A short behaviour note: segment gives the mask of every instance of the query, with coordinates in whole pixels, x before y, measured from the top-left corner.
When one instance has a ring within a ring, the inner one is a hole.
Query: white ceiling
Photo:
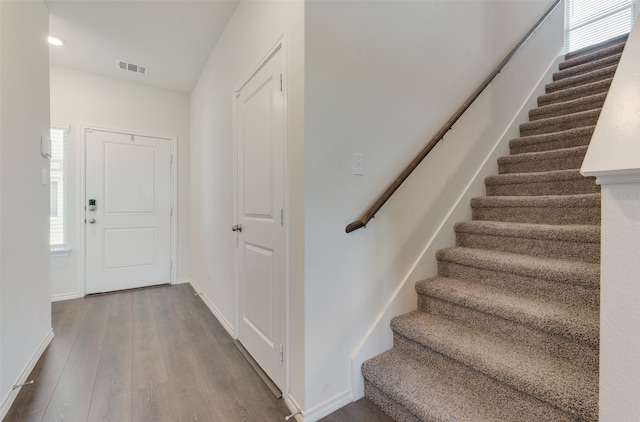
[[[50,46],[50,63],[135,82],[169,89],[190,94],[210,53],[238,4],[239,0],[131,0],[127,1],[107,0],[48,0],[50,15],[50,35],[61,39],[66,43],[60,47]],[[148,76],[121,70],[116,66],[119,60],[148,67]]]

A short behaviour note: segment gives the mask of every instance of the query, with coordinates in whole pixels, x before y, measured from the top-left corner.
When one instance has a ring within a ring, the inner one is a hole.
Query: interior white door
[[[86,166],[85,177],[85,273],[87,294],[127,289],[169,283],[171,266],[171,140],[91,129],[87,129],[85,135]]]
[[[277,386],[283,390],[285,379],[284,350],[285,341],[286,293],[284,208],[284,97],[282,86],[283,53],[279,48],[239,91],[236,103],[238,164],[237,191],[238,227],[237,257],[238,293],[238,339]]]

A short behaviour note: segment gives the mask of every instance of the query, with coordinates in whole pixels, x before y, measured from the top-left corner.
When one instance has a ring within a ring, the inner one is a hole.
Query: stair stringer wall
[[[497,158],[508,154],[508,140],[519,137],[519,124],[528,121],[528,111],[537,107],[536,98],[544,93],[545,85],[552,80],[552,75],[563,58],[563,13],[557,10],[521,51],[467,111],[442,142],[449,145],[464,143],[483,146],[477,150],[464,151],[438,146],[398,191],[386,209],[381,210],[371,225],[396,218],[402,214],[401,207],[403,196],[411,197],[417,195],[426,186],[420,181],[429,179],[422,176],[430,161],[446,159],[446,154],[458,154],[464,152],[475,157],[474,163],[478,163],[463,175],[455,175],[464,179],[464,184],[453,200],[438,207],[445,209],[444,216],[438,220],[430,219],[427,214],[422,223],[427,229],[420,231],[419,236],[426,240],[421,248],[416,248],[415,258],[373,321],[351,356],[351,375],[353,401],[364,397],[364,379],[361,372],[361,363],[393,347],[393,337],[389,324],[392,318],[416,309],[417,298],[415,282],[436,275],[437,265],[435,254],[437,250],[455,245],[454,223],[471,219],[470,198],[485,195],[484,177],[497,174]],[[483,120],[482,115],[497,101],[509,101],[511,106],[507,108],[516,112],[487,119],[482,131],[476,125]],[[443,180],[431,183],[447,183]]]

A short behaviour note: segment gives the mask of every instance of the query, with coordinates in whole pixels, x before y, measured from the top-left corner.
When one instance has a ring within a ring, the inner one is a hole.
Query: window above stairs
[[[635,16],[634,0],[565,0],[565,47],[567,52],[571,52],[608,39],[630,32]]]

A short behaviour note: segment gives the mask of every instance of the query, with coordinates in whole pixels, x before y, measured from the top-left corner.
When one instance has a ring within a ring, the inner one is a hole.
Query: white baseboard
[[[353,394],[351,390],[346,390],[323,402],[304,412],[302,421],[307,422],[315,422],[345,406],[353,402]]]
[[[28,377],[38,361],[54,337],[53,329],[50,329],[45,336],[40,345],[31,357],[17,378],[14,384],[15,385],[21,384],[26,382]],[[2,400],[0,408],[0,420],[4,419],[20,390],[20,388],[15,389],[11,389],[7,392],[5,394]]]
[[[293,420],[297,422],[304,422],[304,418],[302,414],[302,408],[295,399],[289,394],[284,394],[283,397],[285,404],[293,416],[294,414],[295,416]],[[301,413],[296,415],[299,411]]]
[[[51,297],[51,302],[55,302],[74,299],[81,297],[75,292],[71,293],[70,293],[54,295]]]
[[[237,334],[236,336],[235,330],[232,324],[227,321],[213,304],[210,300],[202,291],[197,284],[195,280],[190,279],[189,282],[193,288],[205,304],[218,320],[226,331],[230,334],[233,339],[237,339]]]

